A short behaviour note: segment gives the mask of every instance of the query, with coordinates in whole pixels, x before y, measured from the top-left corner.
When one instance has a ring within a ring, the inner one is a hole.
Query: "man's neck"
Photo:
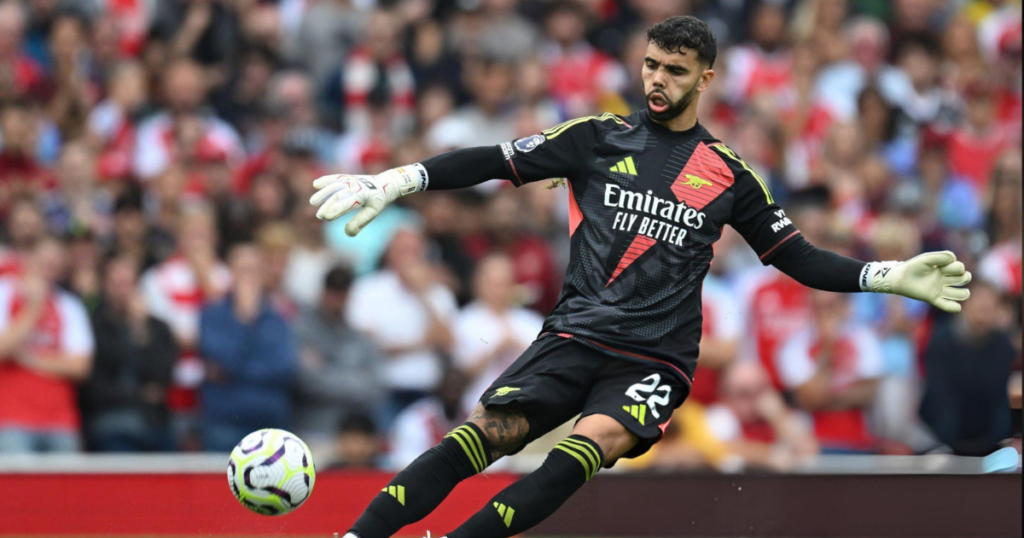
[[[666,121],[661,121],[651,118],[652,121],[661,125],[674,132],[680,132],[688,130],[694,127],[697,123],[696,102],[691,106],[680,114]]]

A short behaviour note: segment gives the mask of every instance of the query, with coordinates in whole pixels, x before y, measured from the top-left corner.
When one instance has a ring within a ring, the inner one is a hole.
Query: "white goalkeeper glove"
[[[333,220],[355,209],[361,209],[346,225],[345,230],[347,235],[354,237],[387,206],[402,196],[425,190],[428,184],[428,176],[424,167],[418,163],[385,171],[377,175],[354,175],[340,174],[324,176],[315,180],[313,184],[317,191],[310,199],[311,204],[320,207],[316,214],[319,219]]]
[[[895,294],[927,302],[944,311],[951,313],[961,312],[960,302],[965,301],[970,295],[969,290],[956,286],[963,286],[971,281],[971,273],[966,271],[963,263],[956,260],[956,256],[950,251],[924,253],[906,261],[888,261],[868,263],[860,274],[860,287],[864,291]]]

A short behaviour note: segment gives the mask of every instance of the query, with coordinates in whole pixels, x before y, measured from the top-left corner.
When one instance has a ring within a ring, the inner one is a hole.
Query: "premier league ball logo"
[[[533,150],[543,143],[546,139],[543,135],[538,134],[516,140],[514,144],[519,151],[523,153],[527,153]]]

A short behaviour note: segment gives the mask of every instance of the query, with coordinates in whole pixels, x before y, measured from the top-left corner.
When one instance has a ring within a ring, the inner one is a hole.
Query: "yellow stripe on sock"
[[[563,442],[582,448],[592,462],[593,464],[593,470],[591,477],[602,467],[603,462],[600,453],[592,446],[584,442],[577,440],[578,439],[566,438]]]
[[[585,459],[583,455],[572,449],[560,443],[554,447],[578,460],[583,467],[584,478],[585,476],[589,481],[594,472],[591,470],[590,463]]]
[[[476,456],[477,460],[480,464],[481,471],[487,467],[486,458],[483,449],[482,444],[474,431],[464,425],[455,429],[458,431],[464,436]]]
[[[473,441],[465,430],[457,429],[453,431],[466,442],[472,457],[475,461],[478,468],[477,473],[482,472],[486,466],[485,466],[482,454],[477,452],[477,448]]]
[[[490,460],[489,456],[485,450],[481,439],[477,431],[470,427],[465,425],[459,427],[469,434],[474,441],[480,456],[483,468],[489,467]]]
[[[506,512],[504,515],[504,522],[508,528],[510,528],[515,511],[512,507],[508,507]]]
[[[405,504],[405,487],[403,486],[397,486],[397,490],[398,494],[397,498],[401,505],[404,506]]]
[[[480,473],[479,460],[476,453],[475,448],[469,438],[458,428],[454,429],[448,435],[456,438],[460,443],[464,443],[463,447],[469,457],[472,461],[476,472]]]
[[[454,431],[445,436],[454,438],[462,447],[466,453],[472,464],[477,474],[481,472],[481,470],[477,462],[473,455],[473,453],[470,449],[466,443],[462,438],[456,431]]]
[[[646,406],[645,405],[641,405],[640,407],[639,405],[639,421],[641,425],[645,425]]]

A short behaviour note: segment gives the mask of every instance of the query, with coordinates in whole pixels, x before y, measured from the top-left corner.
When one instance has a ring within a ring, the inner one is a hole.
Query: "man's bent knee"
[[[514,404],[506,405],[486,409],[479,402],[467,421],[479,427],[489,441],[491,449],[491,461],[495,461],[501,457],[516,451],[524,444],[529,431],[529,423],[525,417]]]
[[[584,417],[573,427],[572,434],[582,436],[591,440],[601,448],[604,455],[604,463],[609,464],[614,462],[632,449],[638,443],[639,439],[636,435],[627,430],[623,425],[613,418],[606,415],[595,414]]]

